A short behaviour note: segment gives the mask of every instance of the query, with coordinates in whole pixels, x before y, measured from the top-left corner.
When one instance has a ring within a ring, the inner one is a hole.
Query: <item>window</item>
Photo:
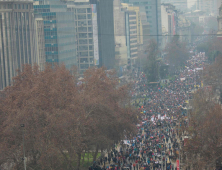
[[[87,39],[80,39],[79,42],[79,44],[87,44]]]
[[[78,19],[86,19],[86,15],[78,15]]]
[[[138,27],[134,26],[130,26],[130,29],[136,29]]]
[[[136,19],[136,17],[129,17],[130,20],[132,20]]]
[[[17,9],[17,4],[14,4],[14,9]]]
[[[86,9],[85,8],[81,8],[76,10],[78,11],[76,12],[81,13],[86,13]]]
[[[20,9],[21,8],[19,3],[18,5],[18,9]]]
[[[92,32],[92,27],[88,27],[88,32]]]
[[[81,64],[80,67],[82,69],[88,69],[89,67],[89,65],[87,64]]]
[[[79,50],[88,50],[88,46],[79,46]]]
[[[83,56],[88,56],[88,52],[79,52],[79,54],[77,54],[81,57],[82,56],[85,57]]]
[[[87,32],[87,27],[79,27],[78,30],[78,32]]]
[[[87,38],[87,34],[85,33],[80,33],[79,36],[79,38]]]
[[[87,8],[87,13],[91,13],[91,8]]]
[[[93,34],[91,33],[88,34],[89,38],[92,38]]]
[[[88,62],[88,58],[80,58],[80,63],[87,63]]]

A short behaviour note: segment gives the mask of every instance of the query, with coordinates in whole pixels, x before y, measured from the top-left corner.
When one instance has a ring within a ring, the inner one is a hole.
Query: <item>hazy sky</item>
[[[192,7],[195,3],[197,1],[195,0],[187,0],[188,4],[188,8]]]

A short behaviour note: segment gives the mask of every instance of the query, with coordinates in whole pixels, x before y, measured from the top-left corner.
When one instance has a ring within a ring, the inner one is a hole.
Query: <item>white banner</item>
[[[92,9],[92,21],[93,33],[94,49],[94,65],[99,65],[99,54],[98,39],[98,32],[97,17],[97,8],[96,4],[93,4],[91,5]]]

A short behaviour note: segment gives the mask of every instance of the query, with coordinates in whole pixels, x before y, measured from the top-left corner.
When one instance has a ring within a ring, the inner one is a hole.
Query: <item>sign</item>
[[[180,170],[179,161],[178,159],[177,162],[176,160],[177,170]]]

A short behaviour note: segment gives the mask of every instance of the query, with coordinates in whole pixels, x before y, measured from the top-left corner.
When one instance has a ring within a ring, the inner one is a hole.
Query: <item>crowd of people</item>
[[[140,124],[137,125],[138,133],[136,137],[132,140],[125,139],[119,144],[105,157],[99,160],[100,167],[104,170],[159,170],[168,169],[166,170],[176,169],[179,165],[181,161],[180,154],[180,150],[184,145],[184,139],[187,135],[185,129],[188,125],[189,118],[187,105],[192,97],[192,94],[195,89],[200,88],[202,84],[197,73],[203,70],[205,64],[204,62],[206,59],[204,53],[199,53],[190,58],[187,62],[184,70],[178,71],[176,76],[169,80],[165,80],[163,84],[157,83],[148,86],[145,74],[137,69],[133,69],[132,79],[134,82],[134,87],[132,93],[134,99],[133,104],[138,108],[141,113],[143,120]],[[96,162],[95,164],[88,169],[93,170],[99,169],[99,165],[96,169]]]

